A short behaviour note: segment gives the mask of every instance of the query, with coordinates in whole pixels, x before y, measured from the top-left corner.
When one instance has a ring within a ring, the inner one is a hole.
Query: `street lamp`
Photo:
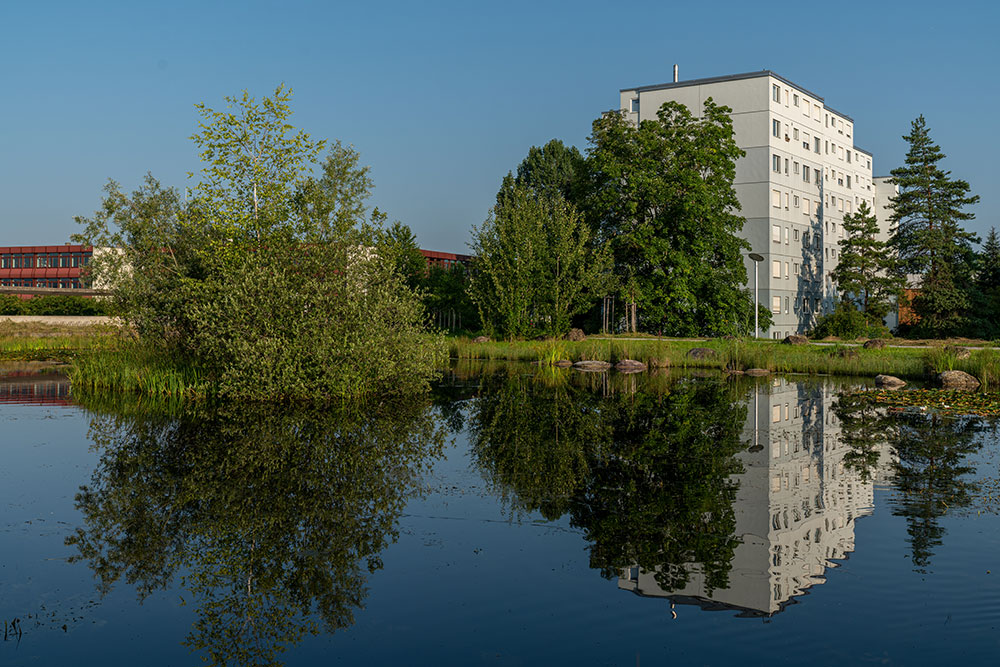
[[[759,312],[758,289],[759,262],[763,261],[764,257],[757,253],[749,253],[748,256],[754,263],[754,307],[755,339],[759,338],[758,323]]]

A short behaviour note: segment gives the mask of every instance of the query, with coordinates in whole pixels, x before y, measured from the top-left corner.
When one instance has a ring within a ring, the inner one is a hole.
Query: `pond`
[[[719,374],[590,374],[515,364],[455,368],[423,399],[350,408],[264,410],[246,405],[184,407],[150,401],[73,397],[65,380],[54,372],[0,377],[0,427],[4,436],[0,476],[0,615],[5,620],[0,664],[196,665],[201,664],[600,664],[796,664],[994,662],[1000,655],[1000,492],[996,422],[874,407],[850,392],[861,383],[804,378],[727,379]]]

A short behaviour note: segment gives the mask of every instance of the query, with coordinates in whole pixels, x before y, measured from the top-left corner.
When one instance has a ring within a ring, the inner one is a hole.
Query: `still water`
[[[854,383],[789,378],[733,381],[718,376],[586,374],[515,365],[451,371],[426,400],[334,409],[260,410],[248,405],[189,408],[138,401],[75,399],[57,374],[0,378],[0,614],[5,622],[0,665],[417,664],[751,664],[995,664],[1000,658],[1000,496],[996,424],[978,419],[887,412],[849,395]]]

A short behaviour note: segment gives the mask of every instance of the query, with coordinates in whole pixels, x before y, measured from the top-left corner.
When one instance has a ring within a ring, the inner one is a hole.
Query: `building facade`
[[[84,286],[81,280],[81,272],[89,265],[93,255],[93,249],[89,246],[65,244],[61,245],[0,247],[0,287],[11,287],[67,289],[80,289]]]
[[[887,234],[888,224],[884,203],[889,195],[879,189],[890,187],[882,180],[873,179],[873,155],[854,144],[855,124],[851,117],[827,106],[823,98],[769,70],[757,72],[621,89],[620,96],[621,109],[632,122],[654,119],[659,108],[669,100],[684,104],[697,116],[708,98],[731,109],[736,142],[747,154],[737,162],[734,185],[746,222],[741,236],[751,244],[751,252],[764,256],[758,267],[745,255],[749,288],[754,287],[754,270],[758,271],[759,302],[770,308],[774,326],[760,335],[778,338],[810,330],[818,316],[832,311],[837,290],[832,280],[843,232],[843,216],[855,212],[862,201],[867,201]]]

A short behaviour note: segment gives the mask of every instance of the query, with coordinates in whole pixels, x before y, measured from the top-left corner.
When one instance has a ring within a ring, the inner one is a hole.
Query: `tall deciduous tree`
[[[580,193],[580,186],[586,167],[584,158],[578,149],[574,146],[567,147],[563,142],[557,139],[552,139],[541,148],[534,146],[530,148],[528,154],[518,167],[516,173],[516,183],[529,187],[540,194],[550,196],[560,195],[569,202],[577,204]]]
[[[669,101],[657,113],[656,119],[633,124],[618,112],[608,112],[594,122],[588,159],[587,217],[612,248],[616,272],[623,284],[633,278],[640,328],[676,335],[737,333],[737,321],[754,308],[749,293],[742,288],[747,276],[741,253],[750,246],[736,235],[744,223],[733,184],[736,160],[745,154],[735,143],[729,107],[718,106],[709,98],[698,118],[686,106]]]
[[[479,310],[483,326],[489,333],[511,337],[522,337],[537,330],[560,335],[568,330],[572,316],[587,309],[606,278],[607,256],[602,249],[591,248],[589,229],[572,206],[560,196],[547,196],[515,183],[509,175],[498,195],[497,204],[482,226],[473,230],[473,252],[476,257],[470,293]]]
[[[861,309],[868,325],[881,321],[888,313],[892,305],[892,300],[900,295],[906,281],[896,270],[894,253],[878,237],[879,229],[877,220],[866,201],[862,201],[856,213],[845,215],[843,221],[844,238],[839,241],[840,249],[839,262],[832,276],[838,284],[843,300],[851,302]]]
[[[965,322],[969,300],[962,286],[968,284],[971,277],[972,244],[979,239],[962,228],[961,222],[975,217],[965,207],[978,202],[979,196],[969,196],[969,183],[951,177],[951,172],[943,170],[937,165],[945,156],[938,145],[932,142],[925,119],[922,115],[912,122],[910,133],[902,137],[910,144],[904,165],[891,171],[892,180],[899,188],[899,192],[892,200],[891,220],[895,225],[891,242],[898,252],[901,269],[907,273],[921,275],[919,293],[913,298],[913,309],[919,320],[918,329],[928,335],[941,336],[959,333]]]

